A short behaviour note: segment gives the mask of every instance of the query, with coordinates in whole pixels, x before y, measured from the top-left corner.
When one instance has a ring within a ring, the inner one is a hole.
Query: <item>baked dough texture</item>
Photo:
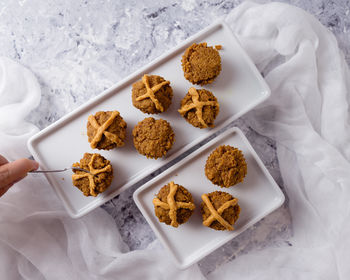
[[[193,84],[203,85],[212,83],[216,77],[220,74],[221,68],[221,59],[218,50],[210,46],[207,46],[206,42],[198,44],[194,43],[187,49],[182,57],[182,66],[184,73],[184,77]]]
[[[219,191],[215,191],[207,194],[202,195],[201,211],[203,220],[203,225],[211,228],[217,230],[227,230],[231,231],[234,230],[233,224],[238,220],[240,212],[240,208],[238,204],[238,199],[233,197],[231,194],[224,192]]]
[[[127,124],[120,115],[119,111],[100,111],[95,114],[88,117],[87,130],[88,140],[92,149],[98,149],[109,150],[117,147],[121,147],[125,145],[126,132]]]
[[[164,112],[168,109],[171,104],[173,95],[173,91],[170,85],[170,82],[165,80],[163,77],[155,75],[148,75],[144,74],[143,78],[132,85],[132,102],[134,106],[143,112],[149,114],[156,114]]]
[[[193,213],[195,208],[194,202],[191,193],[187,189],[180,185],[170,182],[170,183],[162,187],[155,198],[152,201],[154,205],[155,209],[155,214],[158,218],[160,222],[176,227],[183,223],[187,222]]]
[[[96,196],[100,193],[104,192],[110,185],[112,181],[113,177],[113,170],[112,166],[109,161],[99,154],[95,153],[93,154],[89,153],[85,153],[82,159],[78,162],[73,164],[74,167],[78,167],[86,170],[90,172],[90,173],[78,170],[73,170],[74,174],[72,176],[73,185],[82,191],[85,196]]]
[[[152,158],[156,159],[165,156],[166,154],[171,148],[175,140],[175,135],[171,126],[168,122],[162,119],[157,120],[151,117],[149,117],[140,122],[134,127],[133,132],[133,139],[134,145],[136,149],[140,154],[144,155],[148,158]]]
[[[212,183],[221,187],[225,187],[227,188],[239,183],[242,182],[247,173],[247,165],[243,153],[237,148],[227,145],[222,145],[215,149],[209,156],[206,162],[205,169],[205,175]]]
[[[182,100],[180,109],[178,111],[187,121],[195,127],[201,128],[214,127],[214,121],[219,113],[219,109],[220,107],[216,97],[210,91],[203,89],[196,89],[193,87],[191,87],[186,95]]]

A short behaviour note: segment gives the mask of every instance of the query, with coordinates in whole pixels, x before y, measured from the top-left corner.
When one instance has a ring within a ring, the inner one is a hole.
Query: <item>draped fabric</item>
[[[236,276],[242,279],[345,279],[350,273],[348,262],[350,258],[350,218],[350,171],[349,111],[350,79],[349,69],[333,35],[314,18],[303,10],[282,3],[258,4],[246,2],[235,8],[225,20],[264,76],[272,91],[271,97],[257,108],[243,117],[257,132],[276,141],[278,159],[291,214],[293,234],[289,241],[290,246],[253,250],[223,265],[206,277],[210,279],[232,279]],[[205,279],[196,264],[184,271],[178,271],[157,240],[143,250],[130,251],[121,238],[114,221],[104,210],[98,209],[79,219],[71,219],[45,179],[41,176],[29,175],[8,191],[0,200],[0,272],[3,279]],[[0,154],[10,160],[29,156],[26,146],[27,139],[39,130],[34,125],[26,121],[27,116],[40,102],[40,88],[36,79],[30,71],[8,58],[0,57]]]

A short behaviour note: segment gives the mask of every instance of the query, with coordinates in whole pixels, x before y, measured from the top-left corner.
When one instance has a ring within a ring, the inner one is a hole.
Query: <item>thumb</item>
[[[27,159],[20,159],[0,166],[0,188],[4,188],[12,185],[16,182],[22,179],[26,176],[28,172],[34,170],[38,168],[39,164],[35,161]]]
[[[1,155],[0,156],[0,166],[4,164],[8,163],[8,160],[4,157]]]

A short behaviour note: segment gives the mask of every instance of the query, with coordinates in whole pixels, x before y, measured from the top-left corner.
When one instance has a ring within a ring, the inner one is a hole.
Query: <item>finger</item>
[[[8,189],[14,184],[11,184],[5,187],[1,188],[0,189],[0,197],[8,191]]]
[[[39,164],[35,161],[27,159],[20,159],[0,166],[0,187],[6,187],[11,184],[12,184],[25,177],[29,171],[36,170],[39,166]]]
[[[4,187],[0,188],[0,197],[7,192],[10,188],[11,187],[18,182],[26,177],[26,175],[16,180],[15,182],[11,183],[8,185]]]
[[[7,159],[4,157],[0,155],[0,166],[4,164],[8,163]]]

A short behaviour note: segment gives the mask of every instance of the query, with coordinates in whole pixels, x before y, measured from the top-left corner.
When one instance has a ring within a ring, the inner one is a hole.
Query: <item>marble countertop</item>
[[[34,1],[19,0],[15,1],[1,1],[0,6],[0,55],[10,57],[32,70],[39,80],[42,90],[42,99],[40,105],[28,119],[42,129],[144,65],[218,19],[224,17],[242,1],[216,0],[202,1],[198,0],[162,1],[145,0],[141,2],[136,0],[104,1],[93,0],[81,1]],[[201,261],[199,265],[205,275],[221,264],[255,248],[262,248],[269,245],[288,246],[287,240],[291,233],[290,218],[287,199],[284,206],[272,213],[257,224]],[[114,218],[122,237],[132,250],[146,248],[156,237],[133,202],[132,195],[136,186],[119,195],[102,207]],[[301,7],[311,13],[334,33],[348,63],[350,63],[350,0],[329,1],[325,0],[304,1],[296,0],[281,1]],[[243,116],[232,124],[241,128],[278,184],[283,189],[283,182],[280,176],[275,144],[272,140],[259,135],[251,129]],[[271,1],[256,1],[263,3]]]

